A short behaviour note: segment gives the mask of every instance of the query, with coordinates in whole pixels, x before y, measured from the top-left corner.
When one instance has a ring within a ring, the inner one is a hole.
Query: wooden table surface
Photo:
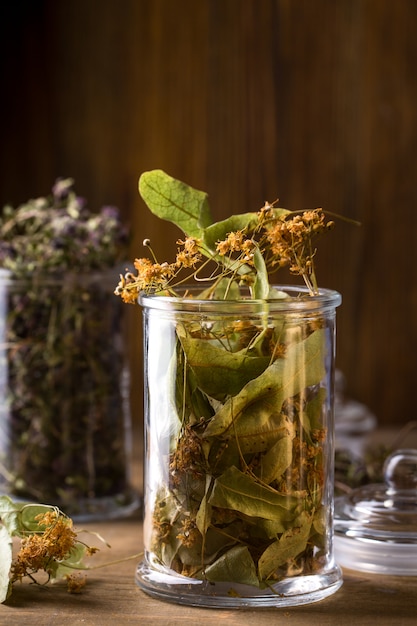
[[[172,604],[149,597],[138,588],[134,580],[136,567],[139,557],[87,572],[87,583],[81,594],[69,594],[63,584],[50,585],[42,587],[25,582],[14,585],[13,594],[6,604],[0,605],[0,626],[120,626],[135,624],[158,624],[162,626],[187,625],[261,625],[284,624],[291,626],[311,625],[328,626],[396,626],[417,624],[417,577],[397,577],[367,574],[344,570],[344,584],[335,594],[318,603],[292,608],[222,610],[194,608]],[[137,513],[129,519],[87,524],[81,527],[100,533],[110,544],[111,548],[102,546],[97,554],[91,558],[90,564],[100,564],[127,558],[142,551],[142,528],[141,515]],[[101,545],[90,537],[88,541],[94,545]],[[140,477],[140,468],[136,468],[134,475]]]
[[[149,597],[138,588],[134,580],[137,559],[124,562],[88,572],[87,584],[82,593],[78,595],[68,594],[64,585],[42,587],[26,583],[16,584],[12,595],[6,604],[0,605],[0,626],[48,626],[52,625],[67,626],[120,626],[130,624],[157,624],[165,626],[202,624],[206,626],[223,624],[238,625],[288,624],[288,626],[310,625],[331,626],[376,626],[395,626],[417,624],[417,577],[395,577],[360,574],[344,570],[344,585],[332,596],[318,603],[293,608],[250,610],[228,610],[202,609],[171,604]],[[139,552],[142,545],[142,527],[139,515],[127,520],[85,525],[101,533],[111,544],[111,550],[104,547],[92,558],[95,563],[124,558]]]

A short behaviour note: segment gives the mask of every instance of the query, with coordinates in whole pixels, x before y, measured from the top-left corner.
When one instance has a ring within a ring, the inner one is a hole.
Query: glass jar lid
[[[383,470],[384,474],[384,483],[367,485],[354,490],[349,494],[335,499],[335,557],[340,565],[351,569],[381,574],[417,576],[417,449],[401,449],[393,453],[386,459]]]

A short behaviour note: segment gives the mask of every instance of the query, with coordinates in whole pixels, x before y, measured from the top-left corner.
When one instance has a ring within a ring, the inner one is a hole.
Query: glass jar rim
[[[333,310],[341,304],[342,298],[340,293],[331,289],[319,289],[317,294],[311,295],[306,286],[290,285],[271,285],[274,289],[287,295],[289,297],[273,298],[263,300],[246,298],[238,299],[201,299],[194,297],[171,296],[141,293],[138,299],[140,305],[145,309],[154,309],[167,311],[188,312],[216,312],[225,314],[236,313],[259,313],[267,307],[269,312],[284,313],[284,312],[301,313],[320,311]],[[205,284],[200,285],[184,286],[184,292],[191,294],[203,291]]]

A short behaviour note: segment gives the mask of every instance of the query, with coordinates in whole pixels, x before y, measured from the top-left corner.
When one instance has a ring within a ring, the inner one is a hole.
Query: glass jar
[[[85,274],[65,274],[61,276],[34,274],[27,278],[15,279],[7,270],[0,270],[0,492],[14,499],[57,505],[67,514],[78,520],[107,519],[125,515],[137,508],[138,499],[130,484],[130,442],[129,374],[122,333],[122,308],[113,294],[115,270]]]
[[[336,591],[342,583],[341,572],[333,558],[333,482],[334,428],[333,421],[335,310],[342,300],[337,292],[324,290],[312,298],[303,287],[276,287],[276,299],[266,301],[236,300],[199,300],[194,288],[189,289],[187,298],[143,295],[145,378],[144,558],[137,568],[136,583],[150,595],[181,604],[221,608],[291,606],[318,601]]]

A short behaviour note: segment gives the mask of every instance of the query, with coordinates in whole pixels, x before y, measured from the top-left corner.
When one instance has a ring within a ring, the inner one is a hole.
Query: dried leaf
[[[229,233],[254,228],[258,223],[258,218],[257,213],[253,212],[233,215],[224,220],[211,224],[205,229],[204,236],[204,241],[210,248],[214,250],[217,242],[225,239]]]
[[[211,520],[212,506],[209,504],[208,499],[211,494],[214,482],[213,478],[210,476],[206,476],[206,492],[204,496],[201,501],[196,517],[196,525],[202,536],[205,535],[207,530],[210,525]]]
[[[221,400],[227,395],[236,395],[247,382],[257,377],[263,372],[270,362],[269,357],[250,357],[246,349],[238,352],[232,353],[205,340],[191,338],[179,329],[178,334],[187,359],[188,364],[192,369],[199,388],[211,397]]]
[[[319,383],[324,376],[324,361],[325,339],[324,330],[317,330],[306,339],[291,345],[288,350],[285,358],[278,359],[271,365],[257,378],[248,382],[237,395],[227,400],[217,413],[213,417],[205,432],[204,437],[218,436],[224,434],[249,437],[259,439],[261,432],[261,424],[265,425],[266,432],[271,430],[271,419],[275,421],[285,399],[293,397],[305,388]]]
[[[252,476],[244,473],[235,467],[230,467],[226,472],[216,479],[213,490],[209,501],[212,506],[235,510],[249,516],[260,517],[271,520],[288,519],[288,514],[296,505],[297,499],[289,495],[283,495],[274,490],[263,485]]]
[[[261,466],[257,474],[265,483],[270,483],[275,480],[278,480],[291,464],[292,462],[292,456],[294,432],[287,432],[284,436],[279,439],[266,453],[261,459]]]
[[[259,586],[259,582],[256,571],[255,565],[248,549],[246,546],[234,546],[211,565],[206,568],[205,573],[205,577],[212,582],[224,582],[233,581],[233,583]]]
[[[253,260],[254,266],[256,270],[256,276],[253,287],[252,298],[259,300],[264,300],[268,298],[270,290],[268,271],[264,258],[259,248],[256,248],[254,253]]]
[[[9,575],[12,561],[12,539],[6,527],[0,524],[0,603],[3,603],[9,596],[11,592],[11,584],[9,579]]]
[[[294,559],[305,550],[310,533],[312,519],[310,515],[305,513],[300,516],[300,526],[292,528],[283,533],[281,537],[267,548],[259,559],[258,564],[259,575],[262,580],[266,580],[280,567],[286,564],[290,559]]]
[[[312,429],[318,429],[322,427],[323,421],[323,417],[322,413],[323,409],[323,405],[327,397],[327,389],[322,386],[312,400],[307,403],[306,410],[309,420],[310,425]]]
[[[0,519],[3,526],[7,529],[8,533],[12,536],[18,534],[19,526],[19,511],[23,505],[14,503],[9,496],[3,495],[5,496],[0,496]]]

